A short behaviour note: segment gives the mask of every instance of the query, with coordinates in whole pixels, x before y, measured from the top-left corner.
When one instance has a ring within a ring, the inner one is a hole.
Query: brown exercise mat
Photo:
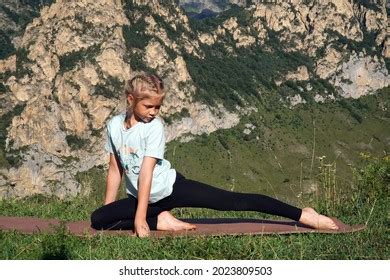
[[[192,223],[197,225],[197,229],[189,231],[178,231],[174,232],[168,231],[151,231],[151,236],[155,237],[176,236],[212,236],[235,235],[251,235],[274,234],[312,233],[346,233],[358,231],[365,229],[365,225],[347,225],[335,218],[332,218],[340,228],[336,231],[332,230],[316,230],[296,222],[292,221],[279,221],[251,219],[216,218],[218,219],[181,219],[184,221]],[[0,216],[0,230],[6,231],[10,231],[14,230],[20,232],[29,234],[43,232],[53,232],[63,224],[71,234],[78,236],[92,236],[101,234],[108,235],[123,235],[134,236],[134,232],[130,230],[123,230],[115,231],[111,230],[99,231],[92,229],[89,221],[62,222],[56,219],[46,219],[31,217],[8,217]]]

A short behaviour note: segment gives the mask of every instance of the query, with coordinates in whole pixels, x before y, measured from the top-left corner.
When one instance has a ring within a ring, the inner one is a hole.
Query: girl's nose
[[[158,111],[157,109],[152,109],[150,114],[154,116],[157,115]]]

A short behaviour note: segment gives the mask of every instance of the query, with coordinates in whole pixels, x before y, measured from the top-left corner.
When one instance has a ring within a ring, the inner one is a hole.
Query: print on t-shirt
[[[122,145],[118,152],[119,157],[121,161],[121,164],[127,175],[130,171],[131,172],[136,175],[139,175],[140,169],[140,160],[142,157],[140,153],[139,155],[139,149],[127,146],[128,145]]]

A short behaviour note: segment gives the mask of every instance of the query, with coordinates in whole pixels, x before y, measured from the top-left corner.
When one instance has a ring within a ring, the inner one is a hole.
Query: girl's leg
[[[120,230],[130,230],[134,229],[134,219],[137,205],[137,201],[134,197],[130,196],[128,198],[122,199],[103,206],[99,208],[92,213],[91,218],[92,227],[99,230],[103,229]],[[147,222],[151,230],[157,230],[157,216],[164,210],[156,206],[149,206],[147,212]]]
[[[191,180],[186,179],[179,173],[174,186],[172,195],[165,200],[155,203],[160,207],[168,210],[177,207],[194,207],[209,208],[217,210],[256,211],[281,216],[295,220],[318,229],[326,229],[337,230],[338,226],[328,217],[318,214],[313,208],[307,208],[301,209],[264,195],[232,192],[227,191],[210,186],[206,184]]]
[[[178,176],[173,188],[173,193],[166,201],[162,200],[156,203],[158,206],[167,210],[178,207],[194,207],[207,208],[225,211],[231,210],[238,211],[256,211],[274,215],[282,216],[288,218],[299,221],[302,213],[302,210],[298,208],[264,195],[256,194],[232,192],[221,189],[199,182],[187,179],[182,176]]]

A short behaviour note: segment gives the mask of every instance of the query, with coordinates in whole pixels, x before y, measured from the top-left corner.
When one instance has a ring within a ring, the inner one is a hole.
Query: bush
[[[146,24],[144,20],[142,20],[144,19],[140,20],[136,23],[130,26],[125,25],[124,27],[123,25],[123,35],[127,49],[129,50],[133,48],[135,48],[144,49],[147,45],[151,38],[152,37],[144,33],[145,27],[146,29]]]
[[[107,98],[119,98],[121,95],[123,91],[123,84],[118,78],[114,77],[110,77],[106,79],[105,84],[100,84],[100,83],[95,86],[95,94],[101,95]]]
[[[0,82],[0,93],[10,92],[9,91],[9,87],[2,82]]]
[[[79,137],[75,135],[67,135],[66,138],[66,140],[71,149],[74,150],[81,149],[88,145],[91,142],[87,139],[84,139]]]
[[[376,198],[388,200],[389,198],[389,189],[385,187],[390,185],[390,156],[386,156],[382,158],[373,157],[362,154],[362,156],[366,158],[364,167],[358,171],[358,176],[359,196],[361,200],[361,203],[372,203]]]
[[[24,48],[20,48],[16,50],[16,68],[15,77],[19,79],[20,78],[24,77],[26,75],[31,75],[32,73],[32,71],[28,68],[28,64],[32,62],[31,61],[28,57],[28,51]]]
[[[130,64],[131,68],[137,71],[143,71],[151,73],[155,72],[155,70],[148,66],[144,61],[142,55],[142,53],[136,52],[137,53],[133,53],[130,57]]]
[[[86,62],[84,61],[90,60],[88,61],[93,61],[100,51],[100,45],[92,45],[90,47],[69,53],[59,58],[60,68],[60,73],[65,73],[63,72],[69,71],[75,68],[80,62],[82,64]]]
[[[38,10],[45,6],[51,5],[54,1],[55,0],[20,0],[20,3],[23,5],[27,5],[36,10]]]
[[[0,52],[0,59],[4,59],[13,54],[14,52],[15,54],[15,49],[9,37],[9,35],[4,32],[5,31],[0,30],[0,47],[1,45]]]
[[[381,7],[375,2],[379,2],[378,1],[368,0],[357,0],[356,2],[361,5],[369,9],[373,10],[377,12],[379,12],[381,11]]]
[[[348,110],[350,114],[354,119],[360,123],[364,122],[363,121],[363,118],[359,111],[362,107],[355,108],[356,105],[354,106],[353,104],[362,104],[359,106],[363,106],[364,105],[360,102],[357,103],[357,102],[354,103],[348,100],[344,99],[341,99],[337,101],[342,107]]]
[[[190,116],[189,112],[187,108],[183,108],[180,112],[177,112],[169,116],[163,117],[164,121],[168,124],[172,124],[174,121],[179,120],[186,117],[190,117]]]
[[[37,10],[38,9],[24,9],[23,12],[18,13],[14,11],[9,9],[6,5],[1,5],[1,9],[7,16],[9,18],[15,23],[22,28],[20,29],[23,30],[27,24],[33,20],[33,18],[38,16],[39,14]]]

